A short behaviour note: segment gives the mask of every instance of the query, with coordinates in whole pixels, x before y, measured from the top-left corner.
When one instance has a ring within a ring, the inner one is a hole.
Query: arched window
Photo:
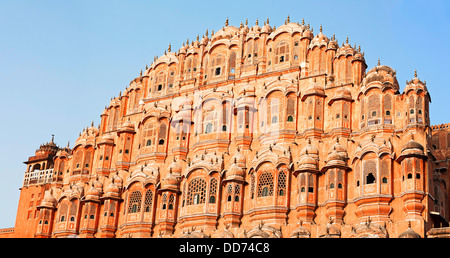
[[[278,195],[280,196],[284,196],[286,192],[286,173],[284,171],[280,171],[278,177]]]
[[[156,130],[155,121],[150,121],[154,119],[151,119],[147,120],[144,130],[143,136],[145,145],[143,146],[151,146],[154,141],[155,143],[156,134]]]
[[[147,190],[145,197],[144,204],[144,212],[151,212],[151,210],[153,199],[153,193],[151,189]]]
[[[173,210],[174,202],[174,196],[172,193],[169,197],[168,208],[169,210]]]
[[[210,197],[209,199],[209,203],[215,203],[216,199],[217,191],[217,180],[216,178],[212,178],[210,181],[210,188],[209,193]]]
[[[142,193],[139,191],[135,191],[130,194],[128,208],[128,213],[135,213],[140,212],[141,207]]]
[[[216,131],[218,119],[217,115],[218,115],[215,109],[214,104],[207,104],[202,112],[203,124],[203,132],[206,133],[211,133]]]
[[[232,51],[230,55],[228,67],[229,71],[229,79],[233,79],[235,76],[236,60],[236,52],[234,51]]]
[[[211,123],[207,123],[205,129],[205,133],[207,134],[212,132],[212,124]]]
[[[165,87],[166,83],[166,76],[164,72],[162,71],[156,75],[155,82],[155,87],[157,90],[158,91],[163,91]]]
[[[258,197],[273,196],[273,177],[272,173],[268,172],[262,172],[259,178],[258,185]]]
[[[368,160],[363,163],[363,168],[365,180],[366,185],[367,184],[372,184],[376,182],[376,173],[377,175],[376,161],[374,160]]]
[[[187,201],[187,205],[200,204],[201,204],[205,203],[206,187],[206,183],[204,179],[200,178],[193,178],[189,183],[188,188]]]
[[[287,42],[283,41],[282,41],[278,43],[275,48],[275,65],[277,64],[281,64],[289,61],[289,46]]]
[[[174,80],[175,70],[171,70],[169,73],[168,82],[168,87],[169,89],[173,88]]]

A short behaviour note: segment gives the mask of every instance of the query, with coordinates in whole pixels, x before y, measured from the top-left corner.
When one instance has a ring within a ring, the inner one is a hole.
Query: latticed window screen
[[[169,197],[168,208],[169,210],[173,210],[174,202],[174,196],[172,193]]]
[[[227,192],[228,194],[232,194],[233,189],[231,188],[233,188],[232,185],[233,184],[228,184]]]
[[[135,191],[133,192],[132,192],[129,198],[128,211],[128,213],[133,213],[140,212],[141,206],[142,197],[142,193],[139,191]]]
[[[153,199],[153,194],[152,190],[148,189],[150,190],[147,190],[145,197],[144,204],[144,211],[146,212],[150,212],[151,210],[152,203]]]
[[[374,95],[376,94],[372,95],[371,95],[368,100],[369,101],[368,105],[369,113],[370,118],[375,117],[379,117],[380,115],[380,100],[379,95]]]
[[[291,116],[294,117],[295,115],[295,100],[293,98],[289,98],[287,101],[287,110],[286,112],[288,119],[290,115]]]
[[[155,128],[153,123],[149,122],[148,123],[145,127],[144,132],[144,140],[143,145],[145,146],[149,146],[153,144],[151,143],[155,143],[155,139],[156,133]]]
[[[280,196],[284,196],[286,193],[286,173],[283,171],[281,171],[278,176],[278,193]]]
[[[196,178],[191,181],[190,182],[188,188],[187,205],[200,204],[201,204],[205,203],[206,185],[206,181],[201,178]]]
[[[376,162],[373,160],[368,160],[363,163],[363,167],[364,175],[366,181],[365,182],[366,184],[375,183],[376,174],[377,174]]]
[[[273,196],[273,175],[269,172],[264,172],[260,175],[258,183],[258,197],[269,196]]]
[[[217,191],[217,179],[213,178],[210,181],[210,203],[215,203]]]
[[[62,203],[59,209],[60,213],[60,217],[64,216],[67,214],[68,208],[67,204],[66,203]],[[61,218],[60,219],[60,221],[64,221]]]
[[[391,111],[392,114],[392,99],[391,95],[388,94],[384,96],[384,104],[383,102],[385,112],[387,111]]]
[[[255,198],[254,197],[255,187],[255,175],[253,172],[251,175],[251,192],[250,190],[251,194],[251,199]]]
[[[382,160],[380,164],[380,176],[381,174],[382,178],[384,178],[388,179],[389,177],[389,164],[387,160]]]
[[[275,64],[276,64],[289,61],[289,46],[287,42],[283,41],[279,43],[278,43],[275,49]]]
[[[76,203],[72,203],[70,207],[69,213],[69,217],[75,216],[77,212],[78,207]]]

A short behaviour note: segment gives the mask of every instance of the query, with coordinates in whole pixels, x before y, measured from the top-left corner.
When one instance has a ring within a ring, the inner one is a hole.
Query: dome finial
[[[414,77],[417,78],[418,77],[417,74],[417,70],[415,70],[415,72]]]
[[[168,51],[169,52],[171,52],[171,44],[169,42]]]
[[[290,16],[288,15],[287,17],[286,24],[290,22]]]
[[[205,36],[208,37],[208,29],[206,29],[206,31]]]
[[[258,26],[259,22],[258,23],[258,19],[256,19],[255,25]]]
[[[269,24],[269,18],[267,18],[266,24]]]
[[[321,24],[320,27],[320,33],[322,33],[323,29]]]
[[[380,66],[381,65],[380,60],[379,58],[378,60],[378,64],[376,65]]]
[[[349,43],[349,39],[347,35],[346,42],[347,45]]]
[[[302,20],[302,26],[306,25],[305,24],[304,17]]]
[[[228,16],[225,23],[225,26],[228,26],[229,22]]]
[[[245,24],[247,27],[248,23],[248,19],[247,18]]]

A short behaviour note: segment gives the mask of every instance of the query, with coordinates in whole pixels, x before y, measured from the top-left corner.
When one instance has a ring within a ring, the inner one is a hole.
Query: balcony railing
[[[47,169],[45,170],[33,170],[35,171],[25,173],[25,176],[23,186],[25,186],[37,184],[43,184],[50,183],[52,182],[53,174],[54,169]]]

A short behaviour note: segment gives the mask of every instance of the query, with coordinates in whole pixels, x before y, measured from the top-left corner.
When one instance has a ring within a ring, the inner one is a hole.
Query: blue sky
[[[72,147],[80,131],[93,121],[97,126],[102,111],[113,96],[117,96],[146,65],[150,65],[156,55],[161,56],[170,43],[173,50],[178,50],[187,39],[194,40],[198,34],[202,36],[207,29],[216,31],[222,28],[228,16],[230,25],[238,26],[247,19],[252,26],[258,18],[260,25],[269,17],[270,24],[278,27],[283,24],[287,16],[293,21],[310,23],[316,33],[322,24],[324,34],[330,37],[334,34],[341,44],[348,37],[351,45],[361,45],[369,69],[375,66],[379,58],[382,65],[388,65],[397,70],[397,76],[402,92],[406,80],[412,79],[417,68],[419,78],[426,81],[432,100],[430,107],[432,125],[450,122],[448,107],[449,92],[446,78],[449,71],[450,50],[447,45],[450,39],[450,1],[395,1],[300,1],[267,0],[251,1],[146,1],[130,0],[126,1],[44,0],[40,1],[0,0],[0,85],[2,92],[0,138],[1,145],[0,152],[0,228],[13,227],[25,168],[24,162],[43,143],[50,141],[52,133],[58,145],[65,146],[69,140]]]

